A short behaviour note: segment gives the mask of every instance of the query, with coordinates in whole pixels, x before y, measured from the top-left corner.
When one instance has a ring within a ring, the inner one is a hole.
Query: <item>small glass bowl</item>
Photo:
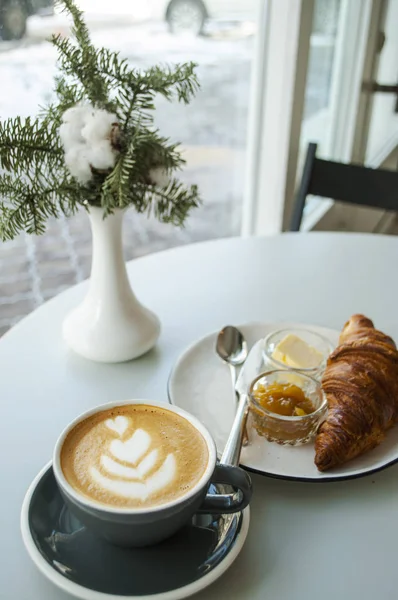
[[[300,328],[292,328],[279,330],[271,333],[265,337],[263,347],[263,355],[264,369],[269,370],[273,369],[280,370],[280,369],[297,371],[308,375],[317,379],[321,378],[326,367],[326,363],[329,356],[333,349],[331,342],[323,336],[313,331]],[[323,358],[321,362],[316,367],[306,368],[297,368],[288,366],[272,357],[273,352],[280,341],[290,334],[295,335],[322,354]]]
[[[266,372],[261,374],[252,382],[249,392],[249,405],[250,409],[248,426],[254,428],[260,436],[264,437],[269,441],[285,445],[298,445],[307,443],[315,436],[319,426],[326,416],[327,410],[327,402],[319,382],[313,378],[297,371],[284,369]],[[260,385],[266,387],[273,383],[288,384],[294,384],[302,389],[315,408],[314,412],[301,416],[283,416],[270,411],[259,404],[254,395]]]

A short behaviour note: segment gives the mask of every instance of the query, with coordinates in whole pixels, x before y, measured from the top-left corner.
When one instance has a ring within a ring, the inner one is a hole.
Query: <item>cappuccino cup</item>
[[[69,509],[86,527],[115,545],[137,547],[155,544],[172,535],[190,520],[195,513],[231,513],[243,510],[250,502],[252,492],[250,476],[238,467],[217,464],[216,447],[211,435],[198,419],[178,407],[146,400],[130,400],[105,404],[88,411],[81,415],[65,428],[55,446],[53,458],[54,474],[61,493]],[[210,483],[224,484],[233,488],[231,493],[209,493]]]

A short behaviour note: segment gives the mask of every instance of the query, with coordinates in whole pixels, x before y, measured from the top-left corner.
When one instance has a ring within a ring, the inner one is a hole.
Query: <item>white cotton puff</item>
[[[67,152],[75,146],[80,143],[84,143],[84,140],[81,134],[81,128],[75,123],[62,123],[59,129],[59,133],[61,141],[63,145],[65,152]]]
[[[109,140],[103,140],[95,143],[87,147],[87,153],[88,159],[91,165],[95,168],[101,170],[106,170],[114,167],[116,159],[116,154],[112,148]]]
[[[161,167],[157,167],[157,168],[150,169],[149,174],[150,179],[154,185],[164,188],[165,187],[169,184],[169,177],[166,170],[165,169]]]
[[[88,154],[88,147],[84,144],[76,144],[65,153],[65,163],[71,174],[73,176],[81,183],[87,183],[92,178],[92,174]]]
[[[112,127],[113,124],[117,122],[117,116],[102,109],[95,109],[86,115],[84,125],[81,132],[84,139],[91,145],[93,145],[102,140],[109,139]]]
[[[61,140],[66,151],[67,151],[73,147],[77,143],[83,142],[82,131],[88,115],[92,112],[92,108],[88,105],[77,105],[67,110],[63,113],[62,120],[63,121],[59,131]]]
[[[66,110],[63,114],[62,119],[65,123],[75,122],[79,121],[82,126],[85,122],[87,116],[93,112],[93,107],[89,104],[78,104]]]

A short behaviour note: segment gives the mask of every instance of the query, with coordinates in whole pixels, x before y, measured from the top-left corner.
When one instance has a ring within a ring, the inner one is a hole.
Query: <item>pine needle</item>
[[[179,145],[162,136],[154,126],[155,99],[160,94],[168,100],[188,104],[199,88],[194,63],[154,66],[146,70],[140,70],[133,67],[116,52],[94,46],[83,13],[73,0],[56,0],[72,20],[72,35],[70,39],[55,34],[50,41],[57,48],[59,72],[54,81],[55,101],[45,107],[41,107],[37,119],[17,117],[0,122],[0,240],[11,240],[22,231],[34,234],[44,234],[48,218],[72,214],[83,206],[91,205],[102,206],[106,217],[116,209],[131,206],[140,213],[154,214],[159,221],[182,226],[190,212],[201,203],[197,186],[185,186],[172,175],[185,163]],[[79,103],[87,103],[116,114],[121,132],[120,151],[114,168],[106,172],[94,172],[89,184],[82,184],[72,177],[65,164],[59,129],[64,112]],[[150,170],[160,168],[171,177],[168,184],[162,189],[151,181]]]

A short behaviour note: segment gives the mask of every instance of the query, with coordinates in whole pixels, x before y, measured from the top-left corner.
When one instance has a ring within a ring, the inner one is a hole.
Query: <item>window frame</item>
[[[247,159],[242,221],[242,235],[270,235],[279,233],[288,228],[297,180],[297,166],[305,150],[305,125],[302,121],[314,8],[314,0],[265,0],[261,11],[252,72],[251,101],[249,114]],[[330,94],[330,132],[323,149],[323,155],[335,160],[363,162],[366,148],[366,136],[363,131],[370,105],[369,94],[364,94],[362,81],[370,79],[375,67],[376,47],[383,1],[377,0],[342,0],[340,11]],[[319,201],[315,199],[303,220],[303,230],[311,230],[321,221],[334,228],[341,217],[333,201]]]

